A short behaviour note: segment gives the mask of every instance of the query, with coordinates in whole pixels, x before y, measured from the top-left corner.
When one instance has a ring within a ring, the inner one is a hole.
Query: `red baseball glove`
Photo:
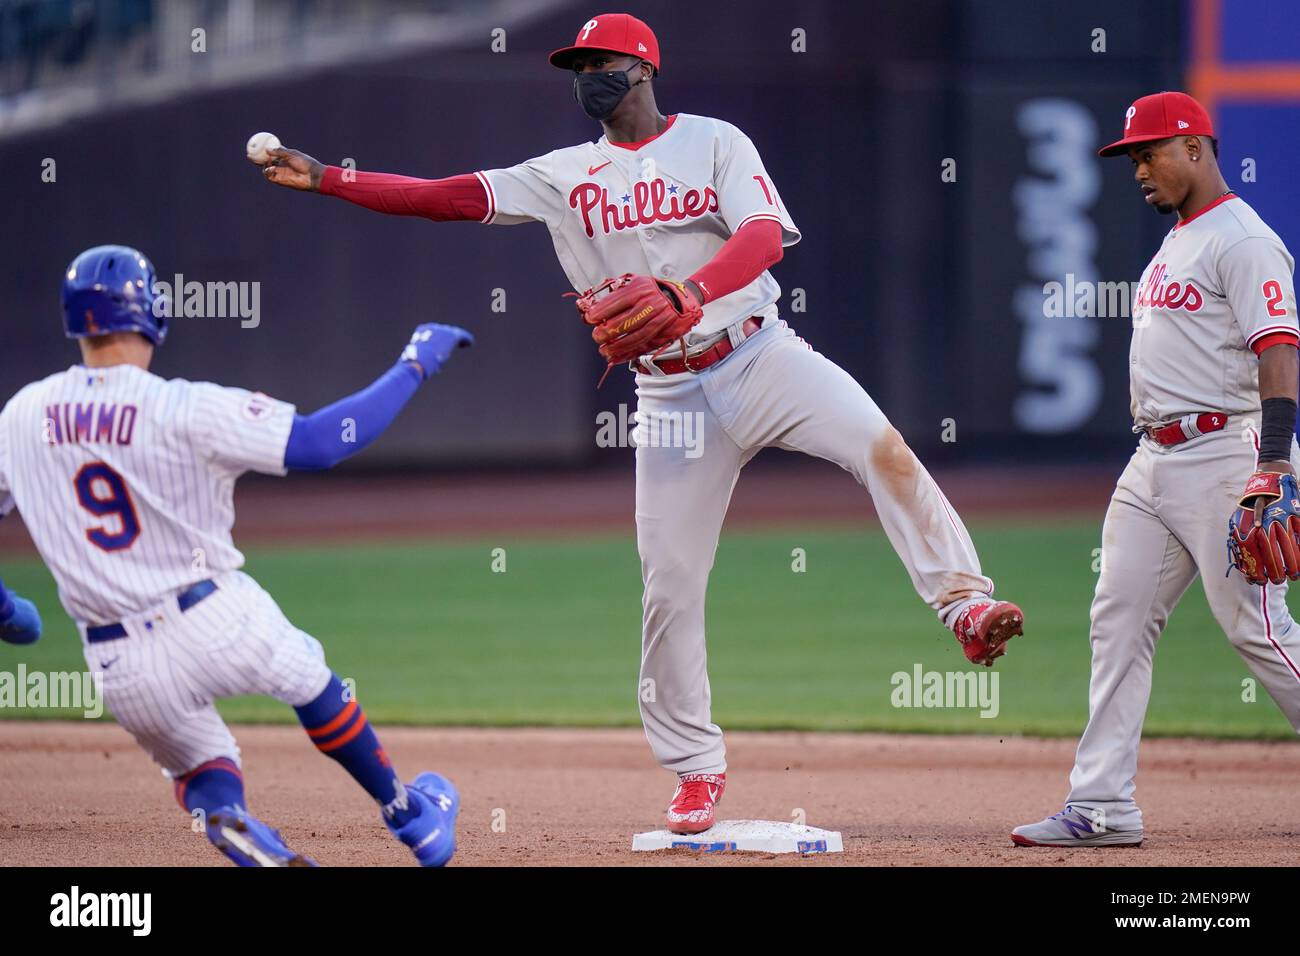
[[[610,278],[579,296],[576,305],[585,323],[593,327],[591,336],[608,362],[606,372],[615,365],[625,363],[649,353],[656,357],[675,342],[682,339],[683,357],[687,351],[683,337],[703,318],[703,305],[684,284],[666,279],[628,273],[616,278]]]
[[[1269,472],[1258,472],[1249,479],[1237,509],[1229,519],[1228,547],[1231,563],[1253,584],[1262,585],[1268,582],[1279,584],[1287,579],[1300,580],[1300,489],[1293,475]]]

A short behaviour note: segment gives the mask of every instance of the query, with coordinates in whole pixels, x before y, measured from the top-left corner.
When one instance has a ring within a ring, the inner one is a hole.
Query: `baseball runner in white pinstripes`
[[[329,467],[373,441],[455,349],[473,342],[467,331],[450,326],[420,325],[396,364],[367,388],[309,416],[261,393],[159,377],[147,371],[155,348],[166,338],[165,311],[156,302],[153,267],[138,250],[104,245],[81,254],[68,269],[63,289],[65,331],[79,341],[83,362],[23,388],[0,410],[0,515],[17,507],[58,586],[60,599],[82,636],[88,666],[102,678],[103,702],[173,781],[180,805],[204,818],[207,836],[228,858],[242,866],[315,865],[247,810],[236,741],[213,704],[219,698],[245,694],[267,694],[292,706],[317,749],[338,761],[380,805],[384,822],[425,867],[445,864],[454,851],[459,796],[449,780],[428,772],[406,785],[398,778],[357,700],[327,665],[320,642],[292,625],[269,595],[240,569],[244,558],[232,543],[233,491],[236,479],[249,470],[270,474]]]

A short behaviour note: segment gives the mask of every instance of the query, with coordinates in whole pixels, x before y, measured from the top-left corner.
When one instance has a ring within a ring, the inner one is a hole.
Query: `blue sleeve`
[[[329,468],[364,448],[381,435],[419,388],[423,380],[422,372],[409,362],[399,361],[367,388],[344,398],[309,415],[295,415],[285,452],[284,465],[289,470],[317,470]]]

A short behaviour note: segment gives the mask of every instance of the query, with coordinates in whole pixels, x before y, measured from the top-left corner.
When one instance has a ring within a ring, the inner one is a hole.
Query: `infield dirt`
[[[655,768],[640,730],[379,728],[395,764],[409,778],[421,769],[436,769],[454,779],[463,794],[456,865],[975,865],[1048,866],[1073,865],[1294,865],[1300,861],[1300,748],[1290,743],[1158,739],[1144,742],[1138,794],[1147,822],[1147,841],[1140,849],[1021,849],[1010,845],[1009,830],[1060,809],[1075,741],[1016,738],[860,734],[729,733],[729,770],[721,817],[789,820],[801,808],[809,824],[843,832],[845,853],[818,857],[630,851],[632,833],[657,828],[673,786],[673,776]],[[189,823],[157,769],[114,724],[0,721],[0,865],[225,865],[225,861]],[[293,847],[327,865],[413,865],[408,852],[385,833],[372,804],[337,765],[316,753],[302,732],[294,727],[239,726],[250,808],[282,831]]]

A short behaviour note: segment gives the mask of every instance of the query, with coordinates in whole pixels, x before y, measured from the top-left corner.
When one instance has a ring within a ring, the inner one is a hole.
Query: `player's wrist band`
[[[1291,458],[1291,448],[1296,425],[1297,409],[1297,402],[1288,398],[1268,398],[1261,401],[1262,417],[1258,461],[1263,462],[1277,461],[1289,462]]]

